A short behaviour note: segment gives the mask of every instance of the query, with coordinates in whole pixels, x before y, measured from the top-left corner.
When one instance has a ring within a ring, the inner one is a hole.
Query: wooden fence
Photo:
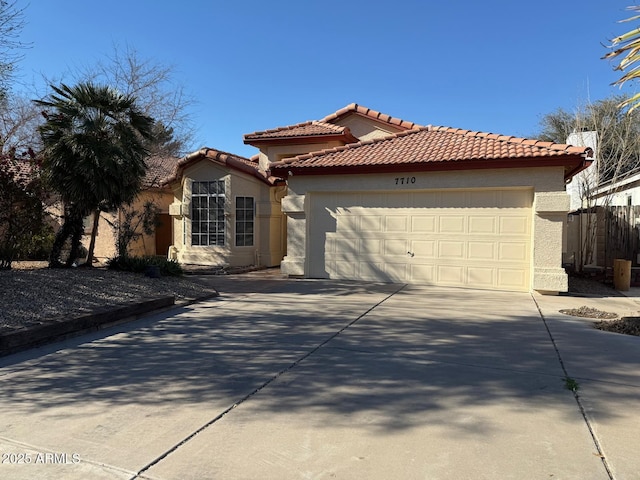
[[[605,266],[611,266],[616,258],[631,260],[634,266],[638,264],[638,253],[640,253],[640,206],[612,206],[605,209],[605,217],[604,245],[605,255]],[[638,224],[636,227],[636,219],[638,219]]]

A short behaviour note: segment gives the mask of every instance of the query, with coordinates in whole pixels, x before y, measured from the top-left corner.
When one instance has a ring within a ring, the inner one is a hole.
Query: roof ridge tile
[[[284,126],[277,127],[260,131],[256,131],[245,135],[244,137],[261,135],[279,132],[310,125],[315,121],[309,119],[308,121],[302,122],[295,124]]]
[[[391,116],[371,109],[362,105],[352,103],[324,117],[321,121],[330,122],[346,114],[351,112],[363,115],[373,119],[407,129],[412,129],[420,126],[420,125]]]

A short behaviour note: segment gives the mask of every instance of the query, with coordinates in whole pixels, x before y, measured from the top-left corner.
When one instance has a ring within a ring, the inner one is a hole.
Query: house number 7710
[[[416,180],[416,177],[396,177],[395,179],[395,183],[396,185],[415,184]]]

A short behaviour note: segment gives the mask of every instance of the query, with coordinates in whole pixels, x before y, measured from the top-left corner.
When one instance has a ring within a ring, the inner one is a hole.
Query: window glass
[[[235,225],[236,229],[235,242],[236,246],[254,246],[254,224],[255,210],[253,197],[236,197],[236,214]]]
[[[214,180],[216,181],[192,182],[191,223],[191,232],[192,246],[208,246],[213,245],[224,246],[225,242],[225,220],[224,216],[225,200],[225,185],[224,180]]]

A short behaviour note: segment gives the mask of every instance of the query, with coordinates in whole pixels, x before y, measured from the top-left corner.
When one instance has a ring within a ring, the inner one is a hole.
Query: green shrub
[[[17,244],[15,252],[15,260],[48,260],[53,244],[55,237],[54,229],[48,225],[43,225],[41,231],[31,235],[25,235]]]
[[[173,260],[169,260],[160,256],[121,256],[109,259],[107,265],[109,269],[121,271],[129,271],[137,273],[144,273],[149,266],[159,266],[161,276],[179,276],[183,274],[183,270],[178,262]]]

